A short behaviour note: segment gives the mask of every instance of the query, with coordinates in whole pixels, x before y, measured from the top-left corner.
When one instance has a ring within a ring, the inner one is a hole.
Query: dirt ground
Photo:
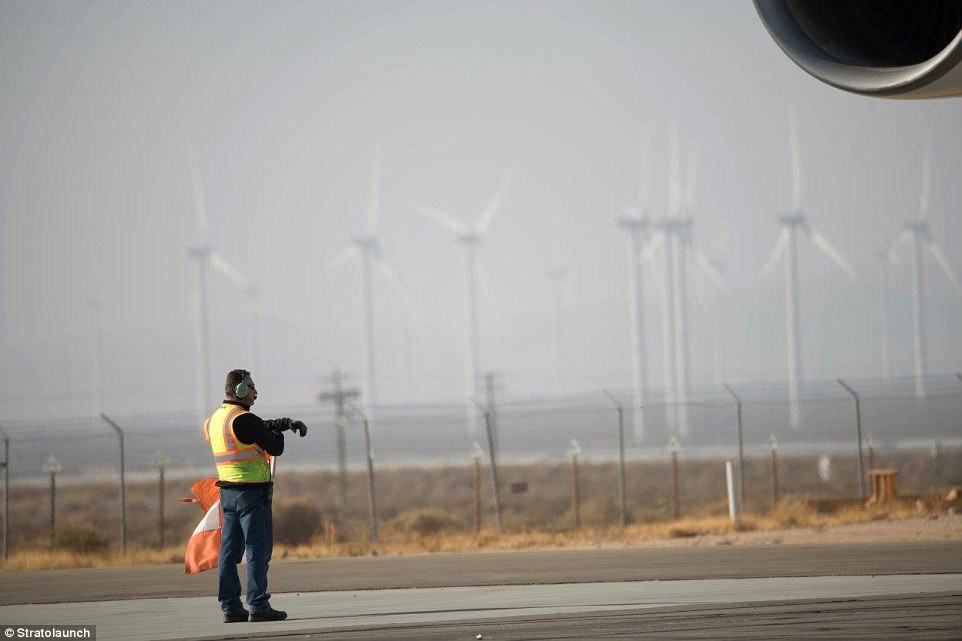
[[[642,545],[649,547],[732,545],[799,544],[874,542],[942,541],[948,540],[962,541],[962,514],[944,514],[920,518],[891,520],[885,519],[862,523],[800,527],[769,531],[756,531],[701,535],[688,538],[677,538],[645,541]]]

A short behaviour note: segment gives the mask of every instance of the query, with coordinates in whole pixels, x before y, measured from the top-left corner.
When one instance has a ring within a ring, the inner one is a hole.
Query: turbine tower
[[[381,272],[386,282],[398,298],[406,305],[410,304],[410,296],[401,284],[396,272],[384,256],[377,238],[380,204],[380,192],[382,153],[380,147],[375,147],[365,232],[354,239],[332,262],[332,267],[338,268],[356,256],[360,256],[361,264],[361,287],[363,307],[362,356],[363,382],[362,386],[362,401],[369,425],[373,424],[374,418],[373,413],[378,399],[376,385],[376,363],[375,352],[372,267],[376,265]]]
[[[198,400],[201,416],[210,411],[212,402],[210,391],[209,305],[208,300],[208,275],[211,268],[223,274],[249,292],[253,291],[245,278],[221,255],[212,249],[209,235],[208,218],[202,183],[196,159],[191,160],[191,170],[195,202],[195,212],[198,218],[200,242],[187,248],[187,255],[196,261],[197,269],[197,286],[195,294],[195,307],[197,314],[198,354]]]
[[[649,255],[660,246],[664,248],[663,331],[666,390],[666,417],[670,428],[684,438],[689,435],[689,423],[687,411],[687,397],[690,381],[690,367],[688,309],[688,257],[692,258],[698,268],[716,288],[725,289],[724,281],[712,263],[694,247],[692,230],[696,165],[694,152],[689,154],[684,187],[680,177],[680,157],[677,130],[672,126],[670,152],[671,181],[670,186],[670,217],[658,222],[657,232],[642,253]]]
[[[647,214],[648,196],[647,135],[643,128],[640,132],[640,169],[636,204],[625,206],[623,210],[625,214],[617,220],[617,225],[628,234],[629,269],[628,288],[629,320],[630,325],[629,342],[632,382],[631,386],[633,429],[636,443],[643,443],[645,435],[644,413],[646,381],[643,299],[643,285],[641,265],[641,254],[642,246],[649,236],[649,219]]]
[[[480,349],[479,326],[478,275],[478,252],[481,240],[498,210],[516,174],[516,167],[511,167],[474,227],[469,227],[449,214],[431,207],[422,205],[418,207],[419,213],[452,233],[464,249],[464,260],[466,279],[466,298],[465,302],[466,316],[465,404],[468,432],[473,435],[477,433],[477,412],[473,399],[479,388],[480,376],[479,355]]]
[[[913,337],[916,385],[916,395],[919,399],[925,396],[926,359],[923,296],[924,292],[922,259],[924,248],[928,250],[950,282],[956,294],[962,297],[962,289],[947,259],[933,238],[927,222],[930,186],[930,158],[928,148],[923,160],[923,172],[920,199],[920,216],[918,220],[907,222],[902,232],[892,243],[891,252],[908,243],[912,243],[912,288],[913,310]]]
[[[790,121],[792,179],[792,212],[776,216],[776,220],[783,228],[763,268],[764,273],[768,273],[777,260],[785,253],[785,313],[788,356],[789,417],[792,430],[800,429],[802,421],[799,403],[799,387],[802,376],[800,353],[800,318],[797,238],[800,231],[821,251],[840,267],[845,273],[854,279],[854,271],[849,263],[824,235],[811,227],[801,209],[801,172],[797,122],[793,111]]]

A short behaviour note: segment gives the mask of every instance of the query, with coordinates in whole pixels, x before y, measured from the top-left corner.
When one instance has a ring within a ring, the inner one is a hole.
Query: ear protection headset
[[[242,399],[247,397],[250,391],[250,386],[246,383],[245,378],[250,375],[249,371],[239,369],[234,371],[235,374],[239,375],[240,379],[234,386],[233,390],[236,398]]]

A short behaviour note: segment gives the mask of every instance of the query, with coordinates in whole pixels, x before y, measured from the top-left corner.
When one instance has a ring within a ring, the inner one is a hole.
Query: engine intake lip
[[[962,59],[962,29],[945,46],[932,57],[914,64],[888,66],[871,56],[859,61],[857,54],[839,49],[827,38],[820,43],[811,35],[812,24],[803,25],[787,0],[754,0],[756,9],[770,35],[787,56],[813,77],[837,88],[869,96],[896,98],[937,97],[960,94],[961,90],[955,76],[960,75],[958,68]],[[937,82],[955,69],[951,82]],[[812,16],[800,16],[803,21]]]

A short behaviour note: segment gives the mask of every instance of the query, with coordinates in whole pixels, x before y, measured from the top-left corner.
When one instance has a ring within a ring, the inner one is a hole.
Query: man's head
[[[257,397],[257,392],[256,387],[249,371],[241,369],[235,369],[230,371],[227,375],[225,383],[225,398],[228,400],[234,400],[243,403],[249,407],[253,405]]]

